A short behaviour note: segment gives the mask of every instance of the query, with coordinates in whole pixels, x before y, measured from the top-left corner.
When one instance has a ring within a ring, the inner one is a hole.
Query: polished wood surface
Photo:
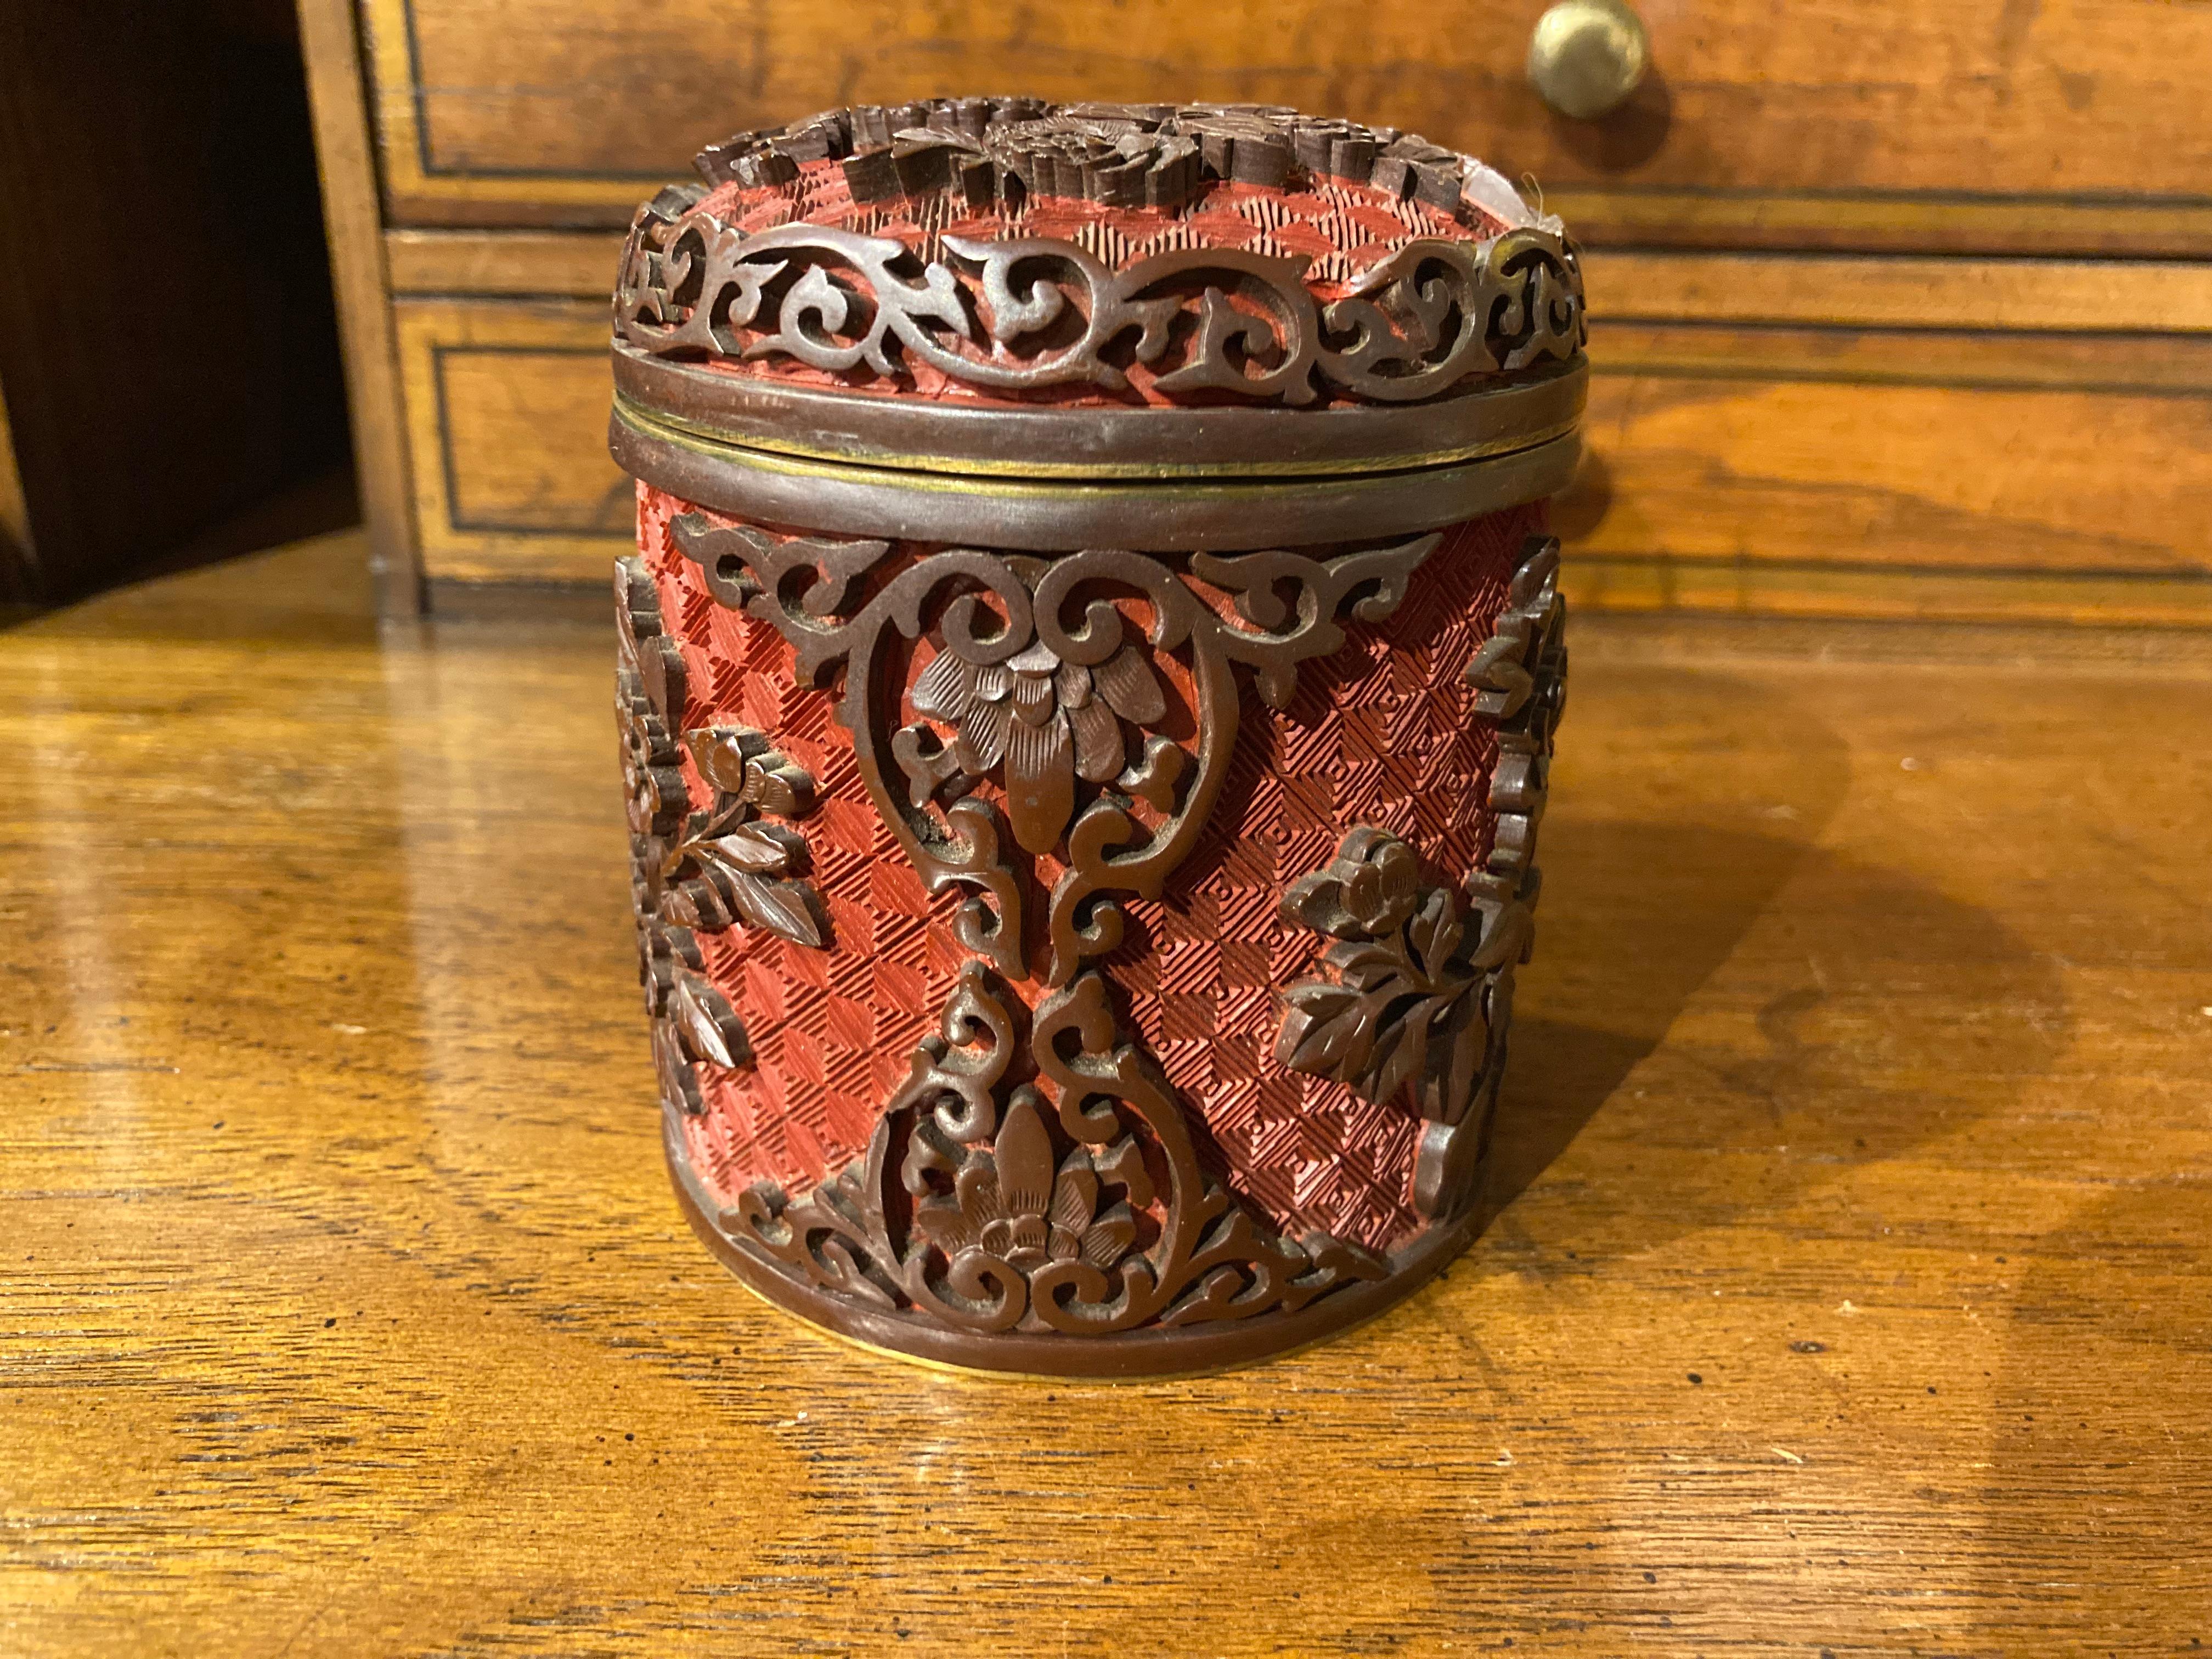
[[[10,1656],[936,1653],[1680,1653],[2172,1654],[2212,1639],[2212,933],[2203,866],[2212,824],[2212,651],[2198,635],[1577,619],[1575,693],[1554,776],[1540,952],[1525,976],[1486,1235],[1446,1279],[1364,1331],[1276,1364],[1210,1379],[1121,1388],[995,1382],[918,1370],[830,1344],[747,1298],[684,1232],[665,1187],[634,970],[608,699],[609,630],[475,624],[379,636],[356,533],[122,593],[0,635],[0,968],[10,989],[0,1022],[0,1629]]]
[[[2212,106],[2199,95],[2200,66],[2212,59],[2212,13],[2157,0],[1959,0],[1940,8],[1889,0],[1773,6],[1750,0],[1645,3],[1654,70],[1631,103],[1601,121],[1573,121],[1548,111],[1524,75],[1530,34],[1545,0],[1523,0],[1463,14],[1425,0],[1380,0],[1353,15],[1332,6],[1252,0],[1198,8],[1160,0],[1027,8],[974,3],[922,7],[872,0],[830,11],[801,0],[768,0],[735,13],[720,0],[611,9],[605,0],[537,0],[493,7],[459,0],[364,0],[392,213],[402,223],[623,221],[643,181],[678,171],[705,135],[776,123],[857,97],[884,101],[1016,86],[1053,98],[1194,97],[1282,103],[1415,129],[1553,189],[1589,191],[1578,228],[1597,239],[1606,197],[1670,191],[1694,217],[1700,196],[1730,203],[1741,228],[1747,198],[1782,207],[1844,195],[1879,234],[1884,210],[1966,208],[1981,232],[2029,251],[2056,252],[2053,233],[2097,236],[2094,216],[2053,223],[2045,203],[2112,214],[2116,202],[2158,218],[2181,252],[2212,252]]]

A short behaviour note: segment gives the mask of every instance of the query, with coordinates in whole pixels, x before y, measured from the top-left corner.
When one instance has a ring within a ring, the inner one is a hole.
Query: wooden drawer
[[[424,576],[432,581],[602,582],[611,557],[631,538],[634,488],[607,453],[605,433],[609,404],[606,307],[563,299],[527,301],[440,298],[398,301],[394,308],[413,489],[413,507]]]
[[[1277,101],[1399,124],[1536,178],[1587,243],[2212,253],[2212,105],[2198,84],[2212,54],[2212,7],[2153,0],[1964,0],[1775,6],[1760,0],[1642,0],[1656,70],[1629,106],[1597,124],[1554,117],[1522,78],[1529,30],[1545,0],[1456,11],[1430,0],[1373,0],[1357,15],[1266,0],[1133,0],[1039,8],[860,0],[833,9],[795,0],[662,0],[650,7],[579,0],[361,0],[389,218],[398,224],[615,224],[707,139],[864,95],[885,100],[1011,87],[1054,97],[1199,97]]]
[[[1620,254],[1592,258],[1594,374],[1584,471],[1559,506],[1577,599],[1608,606],[1887,616],[2212,623],[2212,272],[2180,268]],[[614,258],[611,239],[395,233],[386,245],[398,301],[416,515],[427,574],[434,580],[592,580],[629,537],[630,490],[605,453],[606,313],[593,301]],[[2131,305],[2156,307],[2176,330],[2160,336],[2086,334],[2081,320]],[[499,298],[536,282],[575,290],[574,299]],[[1903,312],[1948,326],[1897,326]],[[1974,316],[2005,327],[1958,327]]]
[[[1856,330],[1723,329],[1617,321],[1595,325],[1586,463],[1555,516],[1571,550],[1575,593],[1583,603],[1623,608],[1966,619],[2212,623],[2212,343]]]

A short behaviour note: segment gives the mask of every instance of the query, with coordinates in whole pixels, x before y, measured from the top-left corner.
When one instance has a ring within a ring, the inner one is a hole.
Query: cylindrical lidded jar
[[[613,453],[639,482],[638,551],[617,568],[622,721],[641,949],[672,1176],[691,1223],[747,1286],[805,1318],[872,1346],[950,1364],[1048,1375],[1157,1376],[1243,1362],[1340,1329],[1407,1294],[1466,1244],[1538,882],[1533,853],[1566,665],[1556,561],[1541,503],[1572,471],[1585,379],[1580,271],[1565,233],[1488,168],[1409,135],[1267,106],[1074,105],[981,98],[838,111],[716,146],[636,216],[615,301]]]

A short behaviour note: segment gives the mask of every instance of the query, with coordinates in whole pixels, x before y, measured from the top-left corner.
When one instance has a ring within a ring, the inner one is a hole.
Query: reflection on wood
[[[1630,375],[1593,379],[1584,472],[1562,503],[1561,524],[1577,551],[1975,571],[2205,573],[2212,554],[2212,401],[2152,396]]]

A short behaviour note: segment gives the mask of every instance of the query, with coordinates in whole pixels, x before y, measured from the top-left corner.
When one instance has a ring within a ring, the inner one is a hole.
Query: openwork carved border
[[[1585,340],[1582,275],[1572,246],[1545,230],[1518,228],[1483,243],[1426,239],[1414,241],[1356,279],[1346,295],[1322,305],[1305,285],[1301,261],[1224,249],[1177,250],[1115,271],[1074,243],[1056,239],[942,237],[946,258],[926,262],[899,241],[835,228],[793,223],[746,236],[681,194],[665,193],[641,211],[626,247],[614,312],[617,337],[645,353],[674,358],[789,358],[819,370],[910,382],[917,362],[975,388],[1010,393],[1080,383],[1121,392],[1135,362],[1153,371],[1153,389],[1174,402],[1235,398],[1301,406],[1330,395],[1398,404],[1441,396],[1466,379],[1573,358]]]
[[[1093,550],[1047,562],[957,547],[912,557],[882,542],[786,537],[687,514],[672,533],[717,600],[774,625],[793,647],[799,681],[834,692],[868,796],[932,890],[966,889],[956,934],[975,953],[860,1159],[805,1194],[759,1182],[714,1220],[722,1238],[765,1270],[846,1304],[952,1331],[1097,1336],[1295,1312],[1350,1284],[1388,1278],[1389,1261],[1323,1232],[1291,1240],[1259,1220],[1200,1163],[1187,1110],[1155,1063],[1119,1024],[1098,961],[1121,942],[1121,897],[1158,897],[1213,809],[1237,739],[1240,664],[1271,707],[1288,706],[1300,665],[1339,647],[1346,617],[1379,622],[1393,613],[1438,537],[1316,557],[1283,550],[1228,558]],[[1379,828],[1354,829],[1329,866],[1290,884],[1282,916],[1332,938],[1324,976],[1287,988],[1277,1063],[1339,1079],[1376,1102],[1407,1092],[1428,1124],[1417,1156],[1415,1203],[1434,1227],[1465,1213],[1504,1063],[1513,974],[1533,941],[1534,839],[1565,671],[1555,542],[1534,543],[1516,574],[1497,633],[1466,671],[1502,747],[1490,801],[1513,821],[1462,892],[1426,879],[1412,848]],[[690,932],[663,919],[687,878],[663,775],[675,752],[663,710],[681,708],[681,655],[663,638],[626,561],[623,681],[647,971],[670,1109],[696,1109],[695,1065],[740,1063]],[[1195,738],[1171,738],[1157,653],[1181,654],[1194,695]],[[1017,854],[1055,854],[1064,868],[1046,902],[1039,967],[1028,953],[1029,866]],[[720,750],[786,782],[769,810],[802,810],[811,799],[756,735]],[[1036,978],[1045,987],[1032,1012],[1010,983]],[[1199,596],[1194,580],[1229,596],[1229,617]],[[1147,619],[1136,638],[1121,599]]]

